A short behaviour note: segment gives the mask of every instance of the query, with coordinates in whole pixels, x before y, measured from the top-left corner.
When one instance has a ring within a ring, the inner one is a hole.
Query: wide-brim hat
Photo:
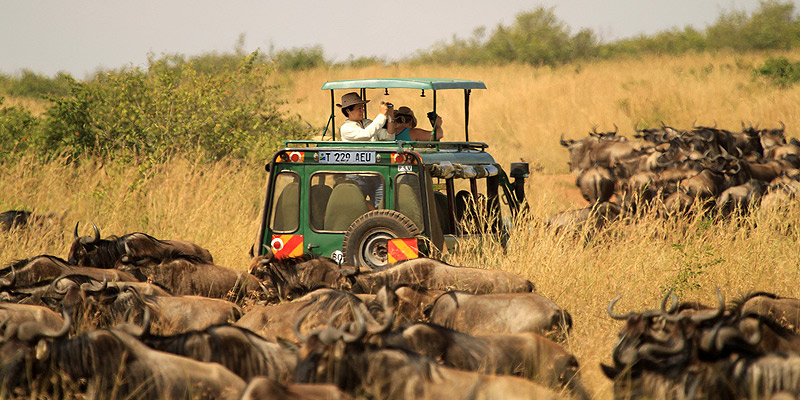
[[[410,108],[405,106],[402,106],[395,110],[394,114],[394,118],[396,118],[401,115],[403,115],[408,116],[412,118],[412,127],[416,127],[417,123],[417,120],[413,112]]]
[[[344,108],[351,107],[349,106],[360,104],[366,104],[371,100],[363,100],[358,93],[354,92],[350,92],[342,96],[341,104],[336,104],[337,107]]]

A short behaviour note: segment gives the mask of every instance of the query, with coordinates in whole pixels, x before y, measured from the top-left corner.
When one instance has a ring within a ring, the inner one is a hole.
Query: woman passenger
[[[431,131],[415,127],[417,126],[417,120],[412,110],[409,107],[403,106],[394,111],[394,122],[389,124],[393,126],[395,134],[394,140],[399,141],[431,141]],[[436,140],[440,140],[443,136],[442,123],[442,118],[437,116],[435,125],[436,133]]]

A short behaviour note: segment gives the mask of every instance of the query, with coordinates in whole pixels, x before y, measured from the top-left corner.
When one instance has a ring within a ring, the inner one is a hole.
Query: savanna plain
[[[451,77],[484,81],[488,90],[473,90],[470,112],[470,140],[487,142],[494,157],[504,166],[522,160],[531,163],[531,175],[525,186],[531,213],[518,224],[504,249],[492,243],[472,243],[446,258],[450,264],[502,269],[519,273],[535,283],[537,291],[571,312],[575,325],[566,345],[580,361],[584,383],[595,399],[612,398],[612,385],[598,366],[609,362],[622,323],[610,318],[605,309],[614,296],[623,295],[616,308],[620,312],[655,308],[670,288],[683,300],[715,305],[715,287],[729,300],[752,291],[767,291],[790,297],[800,297],[799,273],[800,203],[791,203],[771,212],[754,211],[742,217],[721,219],[700,215],[668,220],[651,214],[635,221],[618,221],[591,236],[548,230],[545,223],[550,214],[586,206],[568,170],[568,155],[559,138],[581,139],[596,127],[599,132],[615,130],[632,140],[635,127],[658,127],[661,123],[687,130],[694,124],[739,131],[743,124],[776,128],[785,123],[787,138],[800,137],[800,88],[780,88],[753,76],[753,68],[768,58],[781,55],[797,59],[800,53],[717,53],[643,58],[564,65],[556,68],[521,65],[485,66],[404,66],[318,69],[282,75],[286,112],[299,115],[313,127],[324,127],[330,111],[330,94],[319,89],[324,81],[373,77]],[[199,155],[184,154],[145,171],[122,163],[85,160],[76,166],[56,160],[44,164],[32,156],[0,169],[0,209],[22,208],[61,216],[54,225],[33,233],[23,230],[0,234],[0,265],[41,254],[66,256],[76,222],[80,222],[79,235],[89,235],[92,220],[105,236],[141,231],[159,238],[191,240],[212,251],[216,264],[245,270],[250,262],[248,252],[257,232],[266,183],[265,160],[204,162]],[[444,118],[445,140],[463,140],[463,95],[440,92],[437,112]],[[419,116],[430,110],[430,96],[422,99],[417,92],[397,90],[386,96],[381,90],[370,93],[373,103],[382,100],[412,107]]]

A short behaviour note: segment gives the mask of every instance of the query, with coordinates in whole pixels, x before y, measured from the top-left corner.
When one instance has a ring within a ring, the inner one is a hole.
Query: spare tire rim
[[[360,257],[364,263],[371,267],[384,267],[388,262],[388,240],[395,238],[395,236],[385,231],[379,231],[366,236],[360,247]]]

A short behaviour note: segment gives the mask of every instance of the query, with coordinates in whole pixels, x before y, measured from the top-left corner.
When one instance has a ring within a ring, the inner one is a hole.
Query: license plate
[[[372,151],[319,151],[319,163],[324,164],[371,164],[375,163],[376,157],[376,152]]]

